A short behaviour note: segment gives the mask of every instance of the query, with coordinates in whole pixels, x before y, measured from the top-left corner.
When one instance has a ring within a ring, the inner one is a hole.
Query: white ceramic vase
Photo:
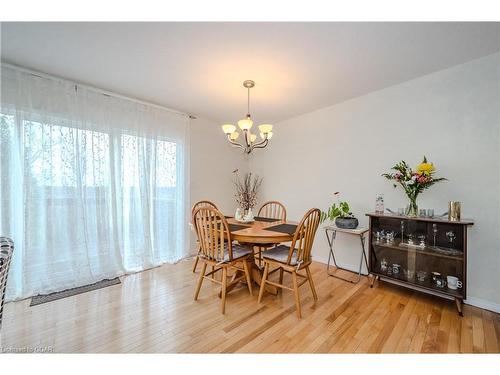
[[[248,213],[244,216],[243,220],[247,222],[253,221],[254,220],[254,216],[251,208],[246,212]]]
[[[238,221],[242,221],[243,219],[243,211],[239,206],[236,210],[235,215],[235,219]]]

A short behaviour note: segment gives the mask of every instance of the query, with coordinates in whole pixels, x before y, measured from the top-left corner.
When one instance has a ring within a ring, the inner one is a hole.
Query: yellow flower
[[[435,170],[435,168],[432,163],[422,162],[424,163],[419,164],[417,167],[418,172],[422,174],[428,175],[434,172]]]

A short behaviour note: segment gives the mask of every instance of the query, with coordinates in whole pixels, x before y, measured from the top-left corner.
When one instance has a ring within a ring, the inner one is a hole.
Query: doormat
[[[68,289],[63,291],[55,292],[45,295],[39,295],[32,297],[30,307],[54,301],[60,299],[72,296],[91,291],[122,283],[121,282],[120,279],[117,277],[113,279],[105,279],[92,284],[87,285],[79,287]]]

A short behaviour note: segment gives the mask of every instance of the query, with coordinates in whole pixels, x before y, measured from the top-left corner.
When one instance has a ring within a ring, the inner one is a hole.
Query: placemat
[[[233,224],[229,224],[228,227],[229,227],[229,231],[232,232],[243,229],[248,228],[248,226],[244,225]]]
[[[295,233],[297,226],[298,225],[290,224],[281,224],[274,226],[265,228],[266,230],[283,233],[292,235],[293,234]]]
[[[256,216],[255,218],[254,216],[254,220],[256,221],[267,222],[273,222],[280,221],[280,219],[273,218],[261,217]]]

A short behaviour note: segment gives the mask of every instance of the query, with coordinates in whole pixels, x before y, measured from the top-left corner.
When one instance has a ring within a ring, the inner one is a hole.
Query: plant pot
[[[337,217],[335,220],[335,224],[338,228],[347,229],[354,229],[358,227],[359,223],[358,219],[356,218],[347,218]]]

